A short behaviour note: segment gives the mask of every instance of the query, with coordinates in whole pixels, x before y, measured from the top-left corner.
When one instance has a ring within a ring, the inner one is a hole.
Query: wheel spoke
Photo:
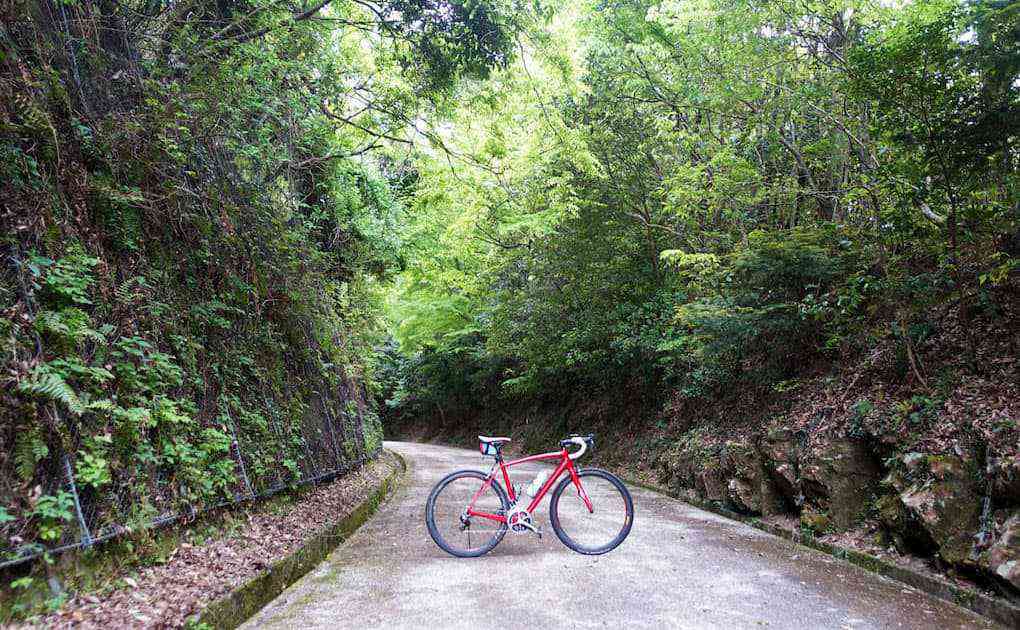
[[[632,501],[622,483],[601,471],[588,470],[578,473],[584,493],[573,487],[554,498],[556,515],[554,527],[563,542],[576,551],[588,554],[604,553],[616,547],[628,535],[632,522],[633,508]],[[585,501],[586,494],[591,508]]]
[[[504,498],[496,486],[490,484],[482,488],[486,475],[473,471],[465,471],[442,481],[430,497],[427,512],[430,533],[440,547],[454,555],[463,556],[481,555],[491,549],[502,538],[507,525],[494,520],[478,516],[468,516],[468,509],[491,514],[497,514],[504,510]]]

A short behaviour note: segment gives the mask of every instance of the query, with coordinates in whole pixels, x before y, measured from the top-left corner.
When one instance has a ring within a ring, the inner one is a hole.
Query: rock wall
[[[659,481],[685,495],[716,502],[741,513],[766,517],[782,515],[799,517],[800,527],[822,535],[859,530],[871,532],[876,545],[896,548],[901,552],[929,557],[943,568],[998,581],[1016,590],[1020,585],[1020,459],[1008,462],[984,461],[975,450],[956,448],[954,452],[889,454],[887,446],[863,439],[831,434],[810,436],[786,429],[775,429],[761,434],[715,442],[694,431],[658,457]]]

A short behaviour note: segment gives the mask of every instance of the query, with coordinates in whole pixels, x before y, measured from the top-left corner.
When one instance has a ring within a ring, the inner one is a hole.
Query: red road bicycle
[[[619,546],[631,531],[634,510],[631,495],[621,480],[607,471],[595,468],[576,469],[573,462],[594,446],[594,435],[582,436],[574,435],[560,442],[561,450],[504,462],[501,450],[510,438],[479,436],[479,450],[495,460],[488,474],[477,470],[462,470],[451,473],[438,482],[429,495],[426,506],[426,523],[430,534],[440,548],[456,557],[477,557],[491,551],[509,530],[519,534],[532,533],[541,537],[541,530],[534,522],[533,515],[544,497],[561,476],[566,475],[553,490],[550,506],[550,522],[558,538],[570,549],[589,556],[603,554]],[[554,472],[544,471],[538,474],[524,493],[510,482],[509,468],[523,463],[559,460]],[[525,507],[524,494],[531,498]],[[567,450],[573,446],[579,447],[572,453]],[[503,483],[496,477],[498,468]]]

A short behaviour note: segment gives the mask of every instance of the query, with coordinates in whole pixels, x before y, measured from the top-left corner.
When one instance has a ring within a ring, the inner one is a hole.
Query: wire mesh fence
[[[328,482],[350,473],[378,456],[382,443],[366,444],[365,439],[340,441],[347,433],[363,434],[366,422],[371,432],[379,432],[378,420],[373,413],[360,412],[350,415],[327,412],[320,415],[321,423],[304,423],[308,433],[301,449],[307,456],[299,462],[297,477],[289,468],[266,471],[254,481],[249,475],[243,443],[245,437],[233,426],[229,457],[234,468],[235,483],[223,493],[220,501],[200,504],[181,504],[152,497],[152,506],[141,510],[130,494],[116,492],[116,487],[105,493],[81,486],[76,479],[74,457],[66,452],[47,459],[38,489],[43,496],[66,496],[70,507],[62,518],[63,526],[59,537],[47,544],[37,540],[0,548],[0,570],[41,558],[46,555],[86,549],[132,532],[155,529],[171,524],[190,521],[205,512],[265,499],[291,489]],[[14,532],[20,524],[13,522],[6,525],[8,541],[20,539]]]
[[[358,372],[357,317],[346,287],[360,272],[350,252],[337,252],[343,225],[330,223],[331,242],[319,242],[319,224],[302,219],[311,195],[303,178],[281,176],[304,152],[292,126],[265,122],[260,108],[240,113],[235,106],[175,93],[185,69],[175,62],[170,73],[151,73],[153,59],[178,58],[171,45],[191,46],[191,28],[209,28],[222,7],[201,3],[163,3],[174,10],[155,10],[152,3],[47,0],[24,4],[30,11],[0,10],[0,118],[15,116],[24,141],[10,146],[37,171],[22,186],[0,177],[0,209],[0,223],[19,226],[4,235],[0,257],[0,569],[62,551],[86,548],[127,533],[189,520],[201,512],[271,496],[292,487],[321,482],[347,473],[377,454],[382,432]],[[249,147],[260,129],[278,139],[256,160],[239,156],[236,146]],[[225,122],[211,111],[248,116],[222,134]],[[57,220],[45,198],[74,212]],[[155,121],[175,121],[158,134],[150,132]],[[78,298],[66,297],[64,280],[77,286]]]

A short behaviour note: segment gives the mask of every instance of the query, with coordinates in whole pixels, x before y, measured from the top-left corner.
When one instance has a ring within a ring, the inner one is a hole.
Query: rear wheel
[[[590,468],[577,471],[580,483],[592,506],[590,510],[568,474],[553,491],[550,507],[550,518],[552,527],[559,538],[567,547],[579,553],[590,555],[604,554],[620,545],[628,535],[632,527],[634,510],[631,495],[621,480],[614,475],[601,469]]]
[[[467,516],[467,509],[470,504],[475,510],[492,514],[506,515],[509,505],[509,501],[503,488],[494,480],[483,488],[487,475],[479,471],[464,470],[452,473],[438,482],[429,495],[426,505],[426,523],[430,534],[438,546],[449,554],[459,557],[475,557],[483,555],[495,547],[505,535],[508,527],[506,523],[477,516]]]

